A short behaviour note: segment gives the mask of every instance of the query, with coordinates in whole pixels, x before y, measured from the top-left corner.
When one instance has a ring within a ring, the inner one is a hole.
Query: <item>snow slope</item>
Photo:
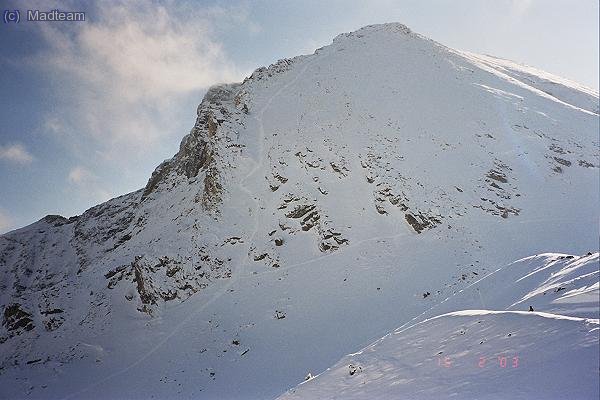
[[[0,236],[0,301],[3,311],[0,333],[0,398],[274,398],[300,381],[308,371],[321,372],[348,353],[431,311],[439,315],[450,297],[492,271],[515,260],[548,251],[582,255],[597,247],[599,210],[598,113],[585,99],[599,96],[561,82],[560,94],[550,95],[519,75],[433,42],[398,24],[383,24],[340,35],[313,54],[280,61],[256,71],[242,83],[213,86],[198,107],[196,122],[175,156],[158,166],[143,189],[111,200],[70,219],[51,215],[32,225]],[[447,311],[486,307],[467,303]]]
[[[469,310],[464,312],[446,314],[427,321],[403,333],[391,336],[359,355],[346,357],[323,375],[308,382],[280,399],[419,399],[442,398],[483,399],[592,399],[598,398],[598,321],[576,318],[557,318],[554,314],[519,312],[505,312],[501,314],[485,310]],[[361,369],[351,376],[351,365]]]
[[[419,317],[420,321],[398,329],[357,353],[346,356],[325,372],[289,391],[279,399],[386,399],[395,398],[418,399],[441,398],[482,399],[596,399],[599,395],[599,324],[598,257],[598,253],[588,256],[578,257],[555,254],[544,254],[518,261],[496,270],[450,298],[439,307],[445,310],[480,304],[500,311],[482,310],[466,310],[449,312],[429,318]],[[524,311],[532,304],[535,312]]]
[[[557,100],[596,114],[599,112],[598,92],[579,84],[532,67],[524,65],[517,64],[513,62],[487,55],[480,55],[466,52],[462,52],[463,55],[472,61],[481,68],[488,69],[514,80],[516,83],[520,83],[536,89],[543,93]]]

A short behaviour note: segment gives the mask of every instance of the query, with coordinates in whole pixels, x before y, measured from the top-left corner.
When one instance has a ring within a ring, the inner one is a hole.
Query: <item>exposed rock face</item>
[[[2,324],[10,333],[15,334],[19,334],[22,330],[29,331],[34,328],[33,321],[31,318],[31,314],[21,309],[21,305],[17,303],[6,306],[4,309],[4,312]]]
[[[232,84],[230,85],[220,85],[210,88],[197,111],[198,116],[194,128],[181,142],[179,152],[171,159],[164,162],[154,171],[145,188],[142,196],[142,200],[159,189],[161,185],[168,187],[169,182],[173,180],[175,175],[185,176],[189,179],[197,177],[200,172],[204,172],[204,190],[197,196],[206,210],[214,209],[220,202],[223,188],[220,181],[220,170],[221,166],[217,160],[220,156],[222,141],[232,141],[228,134],[219,134],[219,129],[232,130],[239,119],[240,111],[232,107],[240,85]]]

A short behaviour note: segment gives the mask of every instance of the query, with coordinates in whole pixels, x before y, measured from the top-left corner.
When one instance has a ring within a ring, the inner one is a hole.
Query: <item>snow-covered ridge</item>
[[[442,306],[446,309],[474,304],[469,299],[475,291],[490,309],[471,309],[447,312],[398,329],[358,352],[348,355],[322,374],[310,379],[284,395],[279,399],[331,399],[446,398],[454,395],[465,399],[540,398],[560,399],[564,398],[595,399],[599,393],[597,378],[600,330],[598,316],[600,310],[598,298],[599,253],[580,257],[557,254],[544,254],[517,261],[491,273],[452,297],[452,305]],[[530,305],[534,311],[525,310]],[[566,311],[569,315],[556,312]]]
[[[323,371],[341,357],[396,329],[448,312],[465,309],[492,309],[490,303],[519,311],[553,297],[552,313],[582,317],[569,301],[593,294],[594,286],[576,269],[573,276],[566,270],[546,282],[536,273],[516,283],[510,268],[498,270],[496,284],[523,285],[520,297],[510,296],[500,302],[472,289],[481,278],[517,259],[551,250],[582,255],[598,245],[598,116],[587,109],[579,89],[564,84],[558,98],[399,26],[387,23],[343,35],[313,54],[283,60],[258,70],[240,84],[213,86],[198,108],[196,122],[175,156],[159,166],[144,189],[105,202],[74,218],[50,217],[0,237],[0,309],[4,313],[0,333],[0,386],[13,397],[126,397],[173,396],[220,398],[273,398],[302,379],[308,371]],[[547,293],[572,281],[589,283],[556,293],[560,300]],[[457,293],[469,293],[468,301],[457,305]],[[529,292],[533,281],[542,294]]]
[[[545,94],[562,102],[592,113],[598,115],[600,107],[599,102],[599,92],[577,83],[529,66],[515,63],[511,61],[487,55],[482,55],[466,52],[459,52],[480,67],[487,68],[497,71],[500,75],[520,82]]]
[[[333,39],[334,44],[348,40],[356,40],[373,35],[405,35],[415,37],[421,37],[414,33],[405,25],[398,23],[386,23],[384,24],[379,24],[366,26],[361,28],[356,31],[340,34]]]

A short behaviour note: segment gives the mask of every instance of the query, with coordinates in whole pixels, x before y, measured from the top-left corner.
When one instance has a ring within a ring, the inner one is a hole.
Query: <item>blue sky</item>
[[[497,56],[528,64],[571,79],[598,90],[598,0],[513,0],[317,1],[117,1],[93,3],[66,1],[0,1],[2,10],[57,9],[86,12],[86,22],[42,22],[0,23],[0,216],[0,233],[31,223],[47,214],[75,215],[98,203],[144,186],[155,166],[176,152],[181,139],[194,125],[196,108],[208,86],[220,82],[241,80],[257,67],[270,64],[278,59],[312,52],[317,48],[330,43],[334,36],[374,23],[402,22],[414,30],[450,47]]]

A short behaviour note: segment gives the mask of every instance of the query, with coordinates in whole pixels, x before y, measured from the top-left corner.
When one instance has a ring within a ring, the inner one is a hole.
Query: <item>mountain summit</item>
[[[75,217],[48,216],[29,226],[0,236],[0,303],[3,318],[0,330],[0,386],[4,397],[61,398],[169,398],[273,398],[300,382],[309,371],[321,372],[344,356],[409,321],[415,322],[503,265],[544,251],[583,254],[597,247],[599,210],[598,93],[563,79],[504,60],[449,49],[398,24],[382,24],[341,35],[311,55],[285,59],[257,70],[241,83],[212,86],[198,108],[195,126],[183,139],[178,154],[158,166],[144,188],[98,205]],[[463,308],[500,307],[494,285],[459,304]],[[507,288],[504,308],[520,300]],[[515,311],[526,311],[528,303],[518,304]],[[540,311],[550,311],[550,303],[542,303]]]

